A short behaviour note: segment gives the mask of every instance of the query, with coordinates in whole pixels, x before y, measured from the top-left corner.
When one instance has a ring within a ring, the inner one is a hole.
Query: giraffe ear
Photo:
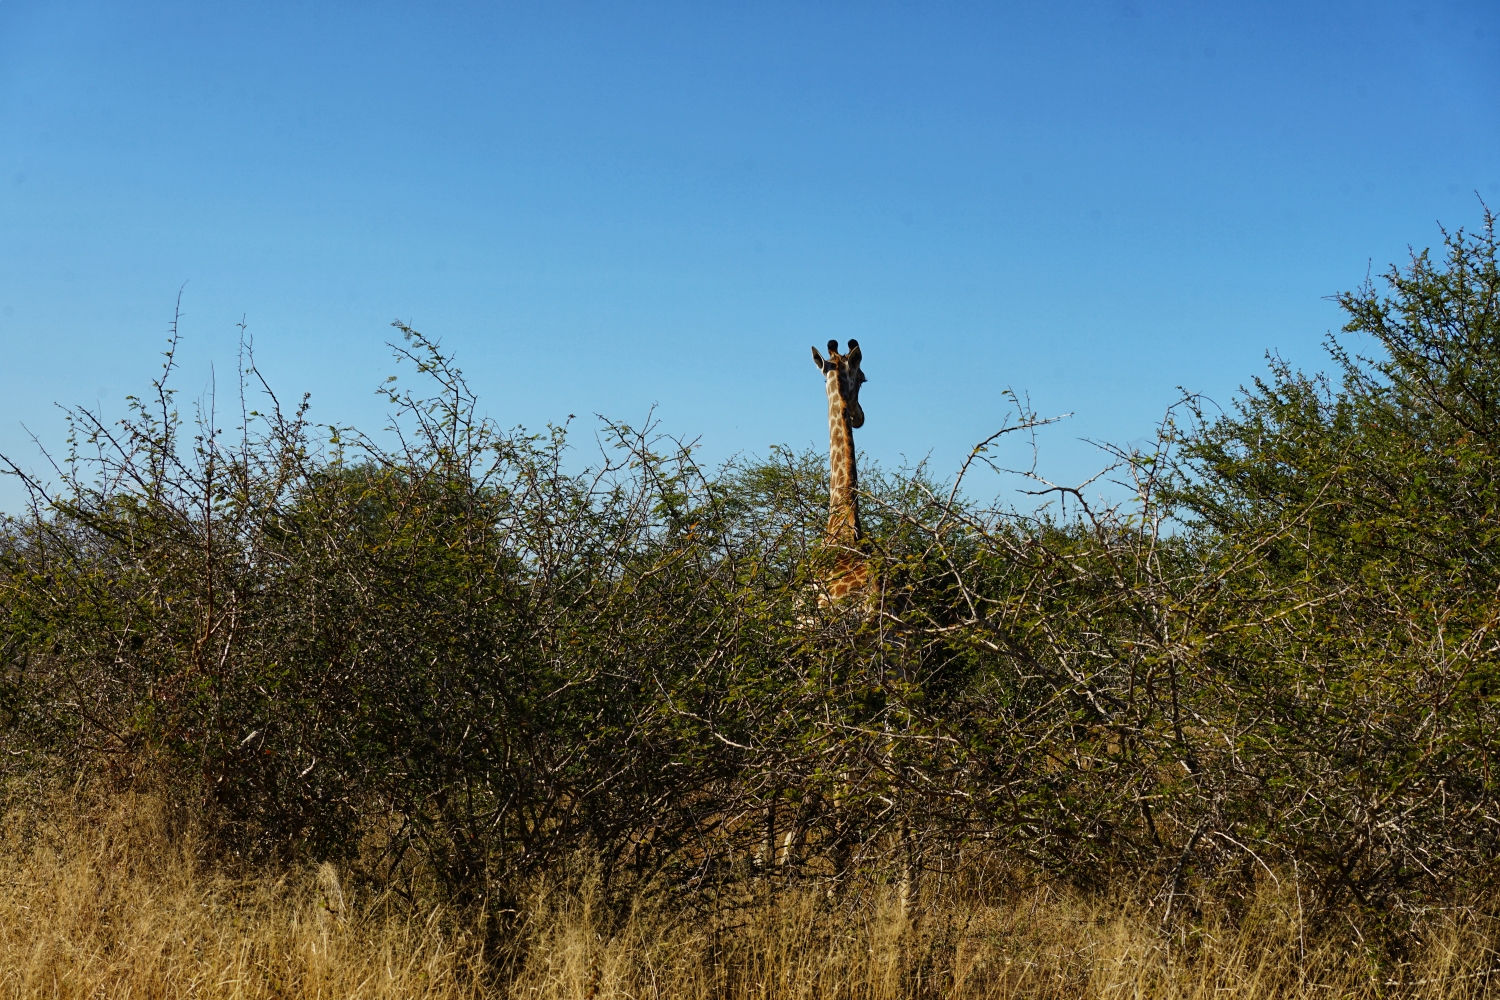
[[[816,366],[817,366],[821,372],[826,370],[826,363],[816,347],[811,347],[812,356]]]

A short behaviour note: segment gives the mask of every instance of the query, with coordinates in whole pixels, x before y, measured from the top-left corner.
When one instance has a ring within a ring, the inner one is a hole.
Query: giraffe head
[[[812,347],[812,355],[816,365],[828,381],[830,394],[836,391],[844,406],[845,415],[851,428],[860,428],[864,422],[864,415],[858,399],[860,387],[866,380],[861,368],[861,351],[857,341],[850,338],[848,342],[849,351],[845,354],[838,353],[838,343],[835,339],[828,342],[828,357],[826,361],[816,347]]]

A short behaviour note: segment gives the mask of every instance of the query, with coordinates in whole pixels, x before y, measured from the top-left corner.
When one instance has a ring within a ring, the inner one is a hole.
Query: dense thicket
[[[807,595],[828,496],[820,457],[781,453],[707,473],[684,446],[609,424],[598,463],[565,462],[566,435],[505,432],[480,419],[459,370],[415,330],[398,351],[436,390],[389,389],[395,433],[319,432],[247,374],[266,403],[224,434],[211,414],[180,420],[166,376],[117,426],[79,409],[56,493],[32,481],[33,508],[5,521],[0,550],[0,644],[5,664],[1,737],[9,773],[153,773],[212,806],[225,848],[253,856],[345,858],[373,878],[504,909],[518,885],[587,849],[611,885],[648,880],[703,901],[747,876],[791,882],[871,873],[910,880],[923,868],[1001,857],[1085,886],[1149,886],[1168,917],[1206,890],[1236,894],[1258,879],[1295,879],[1310,905],[1351,904],[1387,914],[1436,900],[1480,899],[1494,875],[1498,804],[1490,764],[1500,693],[1494,633],[1500,610],[1500,285],[1493,224],[1445,237],[1445,250],[1340,298],[1349,323],[1331,346],[1335,376],[1314,379],[1277,362],[1225,414],[1179,405],[1150,449],[1117,452],[1114,473],[1136,496],[1116,507],[1068,490],[1067,516],[982,507],[922,472],[865,476],[867,525],[883,588],[875,605],[822,610]]]

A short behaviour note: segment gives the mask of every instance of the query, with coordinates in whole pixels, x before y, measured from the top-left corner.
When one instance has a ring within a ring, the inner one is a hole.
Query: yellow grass
[[[9,814],[0,855],[0,997],[215,998],[332,997],[740,998],[891,998],[902,997],[1101,998],[1442,997],[1488,996],[1496,958],[1489,935],[1473,919],[1436,918],[1409,962],[1381,964],[1326,935],[1316,944],[1300,920],[1294,891],[1272,884],[1234,925],[1212,914],[1185,936],[1162,934],[1157,913],[1103,907],[1041,889],[989,904],[926,884],[921,907],[906,919],[888,892],[832,901],[812,890],[769,897],[721,923],[680,917],[643,905],[610,934],[587,893],[535,893],[514,940],[501,943],[520,957],[504,982],[487,973],[478,933],[439,909],[405,914],[379,900],[352,898],[332,866],[243,880],[202,868],[190,834],[172,834],[155,799],[131,795],[92,815],[58,806],[48,815]]]

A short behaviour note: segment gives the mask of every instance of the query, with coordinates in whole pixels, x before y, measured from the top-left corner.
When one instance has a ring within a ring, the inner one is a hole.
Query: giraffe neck
[[[862,538],[858,504],[857,475],[852,429],[849,424],[843,400],[835,376],[827,380],[830,438],[830,513],[826,537],[828,543],[844,546],[852,546]],[[844,562],[851,554],[845,553],[840,555],[840,563]]]

